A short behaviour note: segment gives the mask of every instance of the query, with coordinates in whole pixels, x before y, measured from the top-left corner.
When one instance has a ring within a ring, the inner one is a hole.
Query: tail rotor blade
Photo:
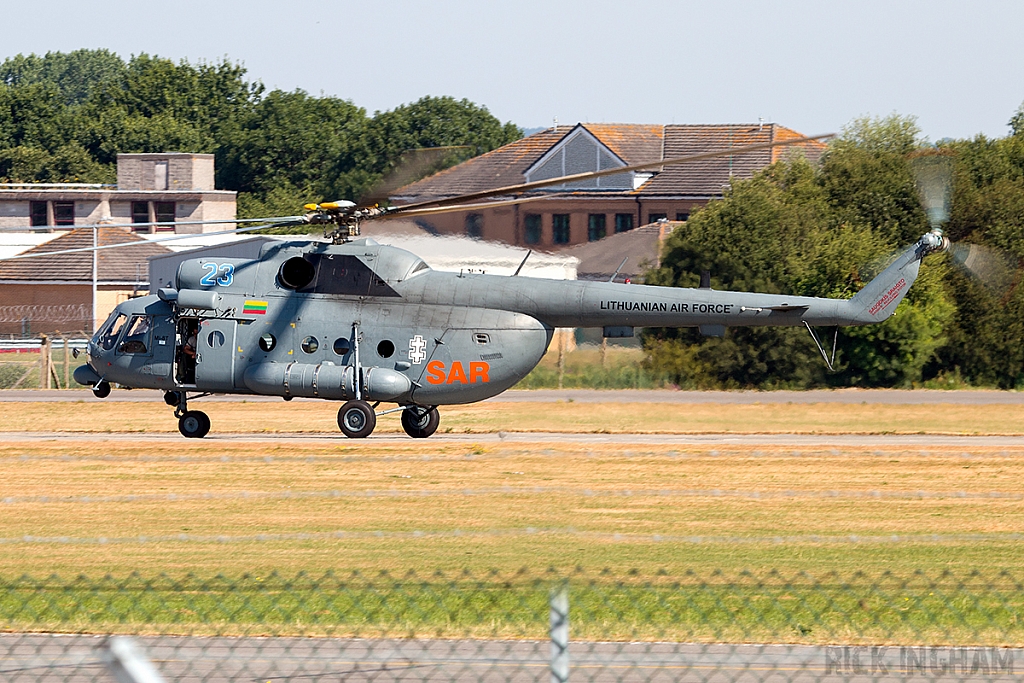
[[[1005,294],[1014,285],[1017,274],[1017,263],[1013,256],[1003,251],[977,244],[958,242],[951,245],[949,249],[952,261],[959,268],[975,278],[993,292],[999,295]]]
[[[946,153],[930,151],[913,157],[910,161],[922,204],[926,212],[931,229],[938,228],[949,220],[953,170],[952,157]]]

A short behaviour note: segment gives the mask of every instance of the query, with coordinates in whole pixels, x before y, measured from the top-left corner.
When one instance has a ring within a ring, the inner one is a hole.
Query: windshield
[[[429,270],[429,265],[422,260],[419,260],[410,271],[407,277],[411,277],[425,270]]]
[[[138,354],[147,353],[147,347],[149,340],[149,333],[151,326],[151,317],[144,315],[134,315],[126,329],[119,351],[123,353],[133,353]]]
[[[114,312],[96,336],[97,342],[103,350],[108,350],[112,349],[127,319],[126,314]]]

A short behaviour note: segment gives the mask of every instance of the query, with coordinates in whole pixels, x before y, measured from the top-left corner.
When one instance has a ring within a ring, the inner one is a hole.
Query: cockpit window
[[[101,335],[98,343],[103,350],[108,350],[112,349],[118,338],[127,319],[127,315],[121,313],[113,317],[105,327],[105,331]]]
[[[409,277],[410,277],[420,272],[425,270],[429,270],[429,266],[423,260],[419,260],[417,264],[410,270]]]
[[[144,315],[137,315],[132,317],[125,331],[124,337],[118,350],[122,353],[143,354],[148,352],[149,335],[151,327],[151,317]]]

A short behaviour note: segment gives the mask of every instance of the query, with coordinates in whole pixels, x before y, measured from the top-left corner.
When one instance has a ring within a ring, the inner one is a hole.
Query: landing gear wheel
[[[403,428],[408,435],[414,438],[426,438],[434,434],[439,425],[439,413],[436,407],[433,407],[428,410],[422,410],[415,407],[409,407],[402,411],[401,420]]]
[[[101,381],[93,387],[92,391],[95,397],[102,399],[107,397],[111,392],[111,387],[109,383],[105,381]]]
[[[186,411],[179,419],[179,430],[181,434],[187,438],[202,438],[208,434],[211,426],[211,422],[208,416],[202,411]]]
[[[340,409],[338,415],[338,423],[342,432],[349,438],[365,438],[373,432],[376,424],[376,416],[374,410],[363,400],[352,400],[345,403]]]

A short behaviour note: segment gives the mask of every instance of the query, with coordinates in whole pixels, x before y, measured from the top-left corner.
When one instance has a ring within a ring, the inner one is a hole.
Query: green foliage
[[[466,148],[443,160],[446,167],[472,157],[479,155],[520,138],[523,132],[512,123],[501,124],[488,110],[465,99],[457,100],[451,97],[428,97],[407,105],[403,105],[389,112],[377,112],[369,124],[369,149],[372,171],[383,174],[399,159],[404,151],[419,148],[462,146]]]
[[[1008,123],[1011,129],[1013,135],[1019,135],[1024,134],[1024,104],[1022,104],[1016,111]]]
[[[777,163],[748,181],[734,182],[722,200],[708,205],[672,234],[665,243],[661,267],[647,274],[649,284],[696,287],[702,270],[711,270],[713,289],[849,298],[858,291],[870,275],[862,266],[880,258],[898,244],[916,239],[927,227],[905,156],[914,146],[916,128],[911,120],[894,118],[856,121],[828,151],[819,169],[802,160]],[[818,386],[903,386],[917,383],[945,340],[944,328],[955,312],[943,284],[946,268],[929,263],[910,294],[887,323],[842,331],[836,373],[828,373],[815,345],[803,328],[736,328],[722,338],[702,338],[696,330],[650,329],[644,334],[648,370],[668,372],[680,386],[700,388],[802,388]]]
[[[33,54],[26,56],[20,54],[6,60],[0,67],[0,83],[11,86],[26,86],[34,84],[48,84],[56,88],[65,104],[70,105],[80,104],[86,101],[95,89],[104,87],[124,79],[127,65],[116,54],[104,49],[81,49],[68,53],[51,52],[41,57]]]
[[[358,189],[347,174],[357,170],[364,155],[366,119],[365,111],[351,103],[333,98],[314,98],[300,91],[289,93],[275,91],[256,104],[220,154],[219,164],[221,177],[225,186],[244,192],[263,194],[278,186],[304,187],[314,194],[294,197],[296,204],[290,213],[295,213],[304,202],[350,198]]]
[[[0,181],[75,181],[108,182],[114,179],[117,153],[184,151],[216,154],[218,187],[240,191],[239,206],[244,217],[271,210],[272,215],[296,215],[304,202],[359,198],[389,171],[407,149],[441,145],[465,146],[465,151],[447,156],[425,174],[518,138],[522,132],[510,123],[502,125],[487,110],[466,100],[429,97],[370,117],[352,102],[328,96],[313,97],[301,91],[265,93],[262,84],[247,80],[245,68],[229,61],[190,64],[141,53],[127,61],[103,49],[11,57],[0,64]]]
[[[827,193],[834,213],[833,219],[855,225],[870,226],[884,239],[902,245],[916,240],[928,227],[918,196],[906,155],[918,147],[919,130],[913,119],[893,115],[882,119],[860,118],[847,126],[840,137],[833,142],[822,160],[820,182]]]
[[[620,347],[609,345],[602,354],[601,348],[590,345],[582,345],[564,354],[564,367],[560,374],[558,367],[558,351],[551,347],[540,363],[522,380],[516,385],[516,389],[559,389],[559,377],[561,373],[561,389],[652,389],[666,387],[666,381],[661,375],[648,369],[644,363],[644,354],[640,349]]]

